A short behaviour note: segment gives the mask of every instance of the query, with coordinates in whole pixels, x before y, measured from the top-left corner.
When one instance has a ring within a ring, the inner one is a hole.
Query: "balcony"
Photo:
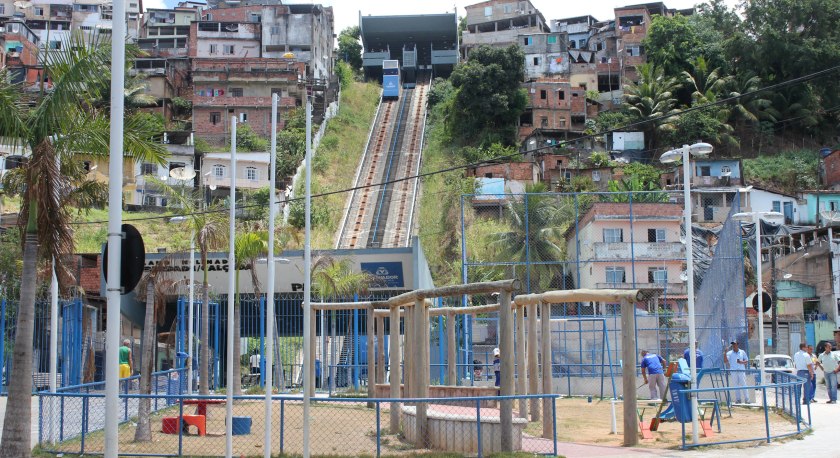
[[[226,95],[216,97],[195,95],[193,98],[193,105],[210,107],[219,106],[241,106],[256,107],[271,106],[271,95],[255,97],[251,96],[235,97],[226,96]],[[293,97],[280,97],[278,106],[282,108],[293,108],[297,106],[297,100]]]
[[[691,181],[692,186],[697,187],[719,187],[738,186],[742,185],[740,177],[722,176],[692,176]]]
[[[594,260],[624,260],[628,261],[644,259],[667,260],[683,260],[685,257],[685,252],[684,245],[679,242],[638,242],[632,244],[628,242],[615,243],[598,242],[594,244]]]
[[[596,283],[596,289],[603,289],[664,289],[663,295],[685,296],[687,293],[687,286],[683,283],[669,283],[665,284],[661,283],[634,283],[627,282],[623,283]]]

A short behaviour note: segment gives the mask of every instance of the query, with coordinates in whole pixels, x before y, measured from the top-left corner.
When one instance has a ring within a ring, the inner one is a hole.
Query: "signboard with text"
[[[403,267],[401,262],[361,262],[361,270],[375,277],[376,287],[400,288],[404,287]]]

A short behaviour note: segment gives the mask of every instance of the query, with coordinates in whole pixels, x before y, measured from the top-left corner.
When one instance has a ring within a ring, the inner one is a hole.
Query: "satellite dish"
[[[210,186],[209,184],[209,188],[212,192],[213,191],[217,189],[217,185],[213,184],[211,184]]]
[[[825,211],[821,211],[820,216],[826,221],[831,223],[840,222],[840,212],[833,210],[829,210]]]
[[[688,275],[686,271],[682,271],[680,275],[680,276],[681,281],[685,281],[684,282],[688,280]]]
[[[171,177],[180,180],[189,180],[193,179],[196,175],[196,171],[191,167],[178,167],[170,170],[169,175]]]

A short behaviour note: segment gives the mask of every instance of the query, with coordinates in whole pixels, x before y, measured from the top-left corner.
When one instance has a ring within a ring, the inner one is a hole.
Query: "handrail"
[[[56,393],[65,391],[92,387],[105,384],[105,381],[98,381],[94,382],[90,382],[81,384],[62,387],[56,389]],[[159,376],[177,372],[186,372],[187,368],[177,368],[163,371],[154,372],[150,375],[154,378]],[[141,375],[134,375],[129,377],[118,379],[121,381],[131,381],[140,379]],[[55,394],[46,390],[44,390],[36,393],[39,394],[43,393],[50,394]]]

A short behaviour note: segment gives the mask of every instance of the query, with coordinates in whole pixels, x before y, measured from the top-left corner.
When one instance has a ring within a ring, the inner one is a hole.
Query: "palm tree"
[[[21,85],[12,84],[7,71],[0,71],[0,136],[31,150],[31,158],[24,168],[26,186],[21,190],[23,203],[19,219],[24,225],[22,230],[25,235],[19,309],[13,357],[13,364],[20,377],[10,377],[8,401],[3,429],[3,446],[0,450],[1,457],[31,457],[31,380],[35,297],[38,280],[38,260],[57,259],[56,271],[64,278],[68,273],[61,263],[64,255],[72,252],[73,242],[70,224],[71,208],[68,204],[74,185],[61,171],[72,167],[74,154],[80,152],[96,156],[107,156],[109,149],[110,125],[106,110],[96,108],[92,102],[103,95],[97,90],[109,81],[110,46],[104,43],[92,47],[79,39],[71,39],[69,46],[52,54],[44,66],[44,73],[52,85],[50,90],[32,100],[25,100]],[[165,147],[150,142],[151,135],[141,126],[126,123],[124,140],[126,154],[144,162],[162,163],[166,153]]]
[[[250,268],[251,279],[255,294],[258,298],[260,286],[256,272],[255,265],[258,258],[267,255],[268,249],[268,233],[264,231],[250,231],[236,235],[234,246],[235,257],[238,265],[235,271],[234,307],[234,361],[238,363],[235,368],[228,368],[236,371],[233,383],[234,395],[241,395],[241,373],[239,373],[239,362],[241,358],[240,348],[241,316],[239,287],[240,273],[242,269]]]
[[[567,198],[560,198],[546,194],[547,186],[543,183],[537,183],[526,186],[526,199],[511,199],[507,204],[508,209],[506,218],[511,230],[490,235],[490,243],[498,248],[499,260],[528,263],[526,272],[530,272],[529,292],[538,292],[543,288],[542,279],[563,276],[562,262],[565,258],[564,239],[563,234],[574,219],[574,204]]]
[[[208,272],[208,260],[209,252],[223,246],[226,242],[229,227],[223,205],[219,202],[212,202],[207,208],[203,208],[204,203],[203,189],[197,189],[192,192],[187,192],[152,178],[156,185],[167,197],[177,211],[185,220],[195,239],[199,252],[202,271],[202,291],[199,334],[201,341],[199,356],[199,394],[204,395],[209,394],[209,384],[210,348],[209,344],[210,322],[210,306]]]
[[[757,124],[762,121],[775,122],[779,114],[773,107],[770,99],[762,93],[740,98],[741,95],[753,92],[759,89],[762,84],[761,78],[752,72],[748,71],[736,75],[728,81],[727,90],[728,90],[727,97],[738,97],[731,106],[730,113],[730,120],[736,128],[739,123]]]
[[[142,342],[142,351],[139,386],[141,395],[151,395],[151,376],[154,369],[154,351],[157,341],[157,327],[165,316],[166,296],[174,291],[175,283],[172,279],[164,278],[166,268],[169,264],[169,260],[165,259],[153,268],[141,281],[136,288],[140,293],[137,298],[146,301]],[[139,400],[138,409],[138,419],[134,442],[147,442],[152,440],[150,419],[151,407],[151,398],[146,397]]]
[[[692,71],[683,71],[682,76],[688,89],[692,91],[692,99],[694,104],[704,104],[717,101],[718,97],[725,92],[726,88],[732,77],[725,76],[721,76],[721,68],[710,69],[704,57],[700,55],[692,65]],[[728,111],[723,117],[724,122],[728,116]]]
[[[672,93],[679,87],[677,81],[673,78],[665,76],[662,69],[651,64],[644,64],[637,67],[640,78],[639,83],[624,86],[624,106],[631,115],[635,117],[637,121],[645,122],[643,129],[646,135],[647,149],[655,148],[657,134],[674,129],[668,116],[676,114],[675,106],[676,100]],[[664,116],[667,118],[654,121],[650,121]]]

